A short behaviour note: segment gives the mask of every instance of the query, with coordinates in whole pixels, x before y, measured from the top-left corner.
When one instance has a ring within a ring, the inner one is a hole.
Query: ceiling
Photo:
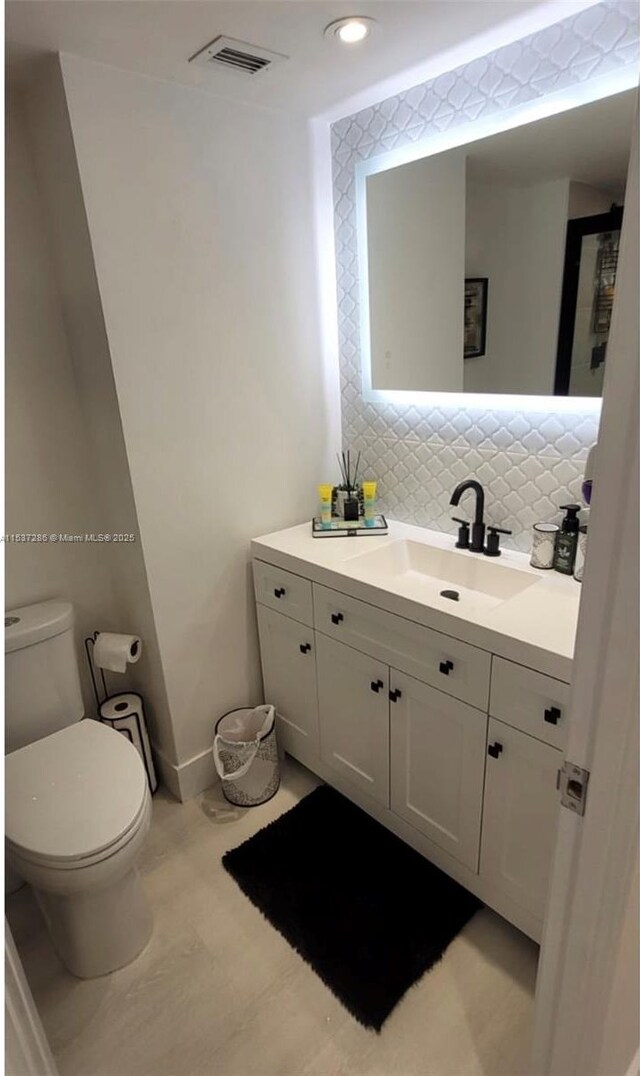
[[[9,85],[27,83],[42,56],[53,51],[65,51],[130,70],[205,89],[220,95],[306,116],[317,115],[391,77],[471,38],[550,5],[537,0],[353,0],[226,0],[10,0],[6,4],[6,42]],[[253,80],[223,71],[205,70],[187,62],[189,57],[221,33],[286,55],[291,59]],[[351,14],[370,15],[378,21],[380,32],[352,49],[324,40],[323,30],[330,21]],[[554,0],[559,19],[580,0]]]
[[[575,181],[588,184],[610,194],[613,199],[622,200],[624,194],[637,101],[637,91],[633,89],[482,140],[465,148],[469,177],[485,183],[527,186],[533,183],[568,177]]]

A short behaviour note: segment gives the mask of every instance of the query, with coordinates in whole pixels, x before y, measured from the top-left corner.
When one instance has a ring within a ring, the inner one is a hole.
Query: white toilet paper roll
[[[140,638],[134,635],[104,632],[100,632],[95,642],[93,654],[95,666],[106,670],[121,673],[125,672],[127,664],[136,662],[141,658],[142,646]]]
[[[100,706],[100,717],[101,721],[126,737],[138,751],[146,770],[150,788],[152,793],[156,791],[158,785],[149,741],[142,697],[134,693],[123,693],[106,699]]]

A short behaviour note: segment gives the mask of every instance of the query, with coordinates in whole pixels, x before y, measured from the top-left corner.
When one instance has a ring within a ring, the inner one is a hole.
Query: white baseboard
[[[176,764],[169,761],[154,744],[153,752],[156,759],[162,782],[179,801],[185,802],[216,783],[218,778],[215,770],[211,748],[206,750],[184,763]]]

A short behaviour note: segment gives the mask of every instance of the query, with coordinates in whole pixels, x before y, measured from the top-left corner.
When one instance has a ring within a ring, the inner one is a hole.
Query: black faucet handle
[[[485,555],[494,557],[501,556],[501,551],[499,545],[499,534],[511,535],[513,531],[488,524],[488,533],[485,551]]]
[[[470,523],[467,521],[456,517],[452,517],[452,520],[460,525],[458,531],[458,539],[456,543],[456,548],[467,549],[469,548],[469,533]]]

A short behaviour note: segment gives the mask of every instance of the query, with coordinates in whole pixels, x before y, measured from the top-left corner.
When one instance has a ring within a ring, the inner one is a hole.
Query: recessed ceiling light
[[[324,33],[327,38],[336,40],[343,44],[350,45],[356,44],[366,39],[372,32],[376,24],[376,20],[363,16],[353,16],[342,18],[331,23],[326,27]]]

